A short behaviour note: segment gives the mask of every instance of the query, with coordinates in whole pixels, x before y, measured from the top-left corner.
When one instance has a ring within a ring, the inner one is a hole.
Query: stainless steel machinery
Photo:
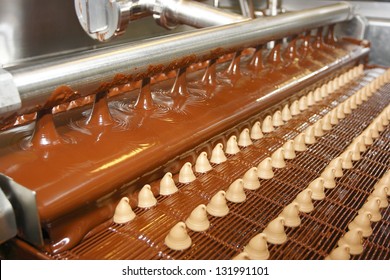
[[[389,259],[388,233],[390,229],[388,199],[390,187],[389,159],[390,155],[389,56],[386,50],[390,4],[385,2],[357,1],[236,1],[140,0],[10,1],[0,0],[0,229],[0,258],[93,259]]]

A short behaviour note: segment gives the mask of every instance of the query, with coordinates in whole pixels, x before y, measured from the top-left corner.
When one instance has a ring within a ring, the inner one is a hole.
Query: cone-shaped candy
[[[246,195],[244,189],[244,184],[242,179],[237,179],[231,184],[226,192],[226,196],[225,196],[228,201],[235,203],[240,203],[245,201],[246,199]]]
[[[347,73],[343,73],[345,74],[341,74],[343,75],[341,76],[343,80],[343,84],[345,85],[350,82],[349,81],[348,74]]]
[[[263,121],[262,128],[263,133],[269,133],[275,130],[274,129],[274,128],[272,124],[272,118],[271,116],[267,116]]]
[[[275,127],[279,127],[283,125],[284,123],[282,118],[282,114],[279,110],[275,112],[272,119],[273,123],[274,128]]]
[[[212,151],[210,162],[215,164],[219,164],[226,161],[227,159],[223,150],[223,146],[222,143],[218,143],[214,148]]]
[[[331,118],[331,113],[328,113],[328,114],[324,116],[322,123],[322,130],[325,131],[330,131],[332,129]]]
[[[138,207],[143,208],[149,208],[154,206],[157,204],[157,200],[154,196],[151,190],[151,186],[147,184],[141,189],[138,195]]]
[[[204,204],[200,204],[202,205],[198,205],[191,213],[190,216],[186,219],[185,223],[187,227],[193,231],[198,232],[206,231],[209,227],[210,223],[207,217],[206,207]]]
[[[372,232],[371,222],[370,220],[371,214],[367,212],[357,215],[355,218],[348,226],[349,230],[359,229],[362,231],[362,235],[363,237],[367,237],[371,236]]]
[[[348,231],[338,242],[338,246],[348,245],[350,249],[350,254],[353,255],[358,255],[362,253],[363,251],[363,242],[362,233],[361,229],[355,229]]]
[[[327,85],[325,84],[323,85],[322,85],[320,89],[321,95],[322,98],[326,98],[328,95]]]
[[[172,178],[172,174],[169,172],[167,172],[161,180],[160,183],[160,195],[170,195],[176,193],[178,190],[173,179]]]
[[[252,127],[250,137],[252,137],[250,138],[254,140],[258,140],[262,138],[263,138],[263,134],[261,128],[260,122],[258,120]]]
[[[219,191],[213,196],[208,204],[206,209],[209,214],[216,217],[222,217],[228,214],[229,213],[229,209],[226,202],[226,197],[225,199],[226,193],[223,191]]]
[[[226,154],[237,154],[240,150],[238,146],[237,139],[237,137],[233,135],[228,139],[226,147]]]
[[[272,244],[282,244],[287,241],[287,236],[284,230],[284,224],[285,222],[283,217],[277,217],[277,218],[271,221],[263,231],[265,234],[267,238],[267,242],[271,243]]]
[[[270,179],[274,177],[274,173],[272,169],[272,159],[269,157],[260,162],[257,168],[257,174],[258,178],[266,180]]]
[[[325,198],[324,185],[324,179],[320,177],[310,183],[308,187],[312,192],[311,197],[314,200],[322,200]]]
[[[306,189],[302,191],[301,191],[293,201],[298,203],[299,212],[308,213],[314,210],[314,206],[312,202],[312,197],[311,199],[312,192],[310,189]]]
[[[297,156],[296,155],[294,147],[294,140],[288,140],[288,141],[284,143],[283,147],[284,151],[284,155],[285,159],[293,159]]]
[[[346,244],[341,246],[340,246],[332,250],[330,254],[324,259],[326,260],[349,260],[350,258],[350,249],[348,245]]]
[[[374,222],[378,222],[381,220],[382,216],[380,212],[380,206],[379,208],[380,203],[380,199],[376,197],[374,197],[369,199],[365,202],[363,206],[358,212],[360,214],[365,213],[367,212],[371,214],[371,221]]]
[[[187,232],[185,223],[183,222],[179,222],[172,228],[168,234],[165,239],[165,243],[170,249],[175,250],[184,250],[190,247],[191,247],[192,243],[191,239]]]
[[[334,85],[333,81],[329,81],[326,85],[327,93],[327,95],[331,94],[334,90]]]
[[[336,157],[338,158],[333,159],[328,165],[324,171],[324,172],[329,170],[327,169],[333,169],[335,170],[334,175],[334,177],[339,178],[343,176],[342,162],[342,158],[340,157]]]
[[[352,160],[352,152],[350,151],[345,151],[345,152],[341,154],[342,162],[342,168],[345,169],[351,169],[353,167]]]
[[[136,215],[135,214],[132,209],[129,203],[129,199],[127,197],[123,197],[118,204],[115,209],[114,215],[113,218],[113,222],[119,224],[125,223],[130,221],[134,219]]]
[[[355,93],[355,99],[356,105],[361,105],[363,102],[361,98],[361,90],[359,90],[359,91]]]
[[[314,94],[311,90],[307,95],[307,105],[310,107],[314,105],[315,104],[314,95]]]
[[[323,124],[323,119],[322,121],[321,119],[317,121],[314,125],[314,136],[317,137],[322,137],[324,134],[324,132],[322,128]]]
[[[295,116],[300,114],[299,105],[298,101],[296,100],[294,101],[293,101],[290,107],[290,111],[292,116]]]
[[[350,99],[350,106],[352,110],[353,110],[357,109],[356,96],[355,94],[351,96]]]
[[[196,178],[193,172],[191,163],[190,162],[186,162],[182,167],[179,173],[179,182],[182,183],[188,183],[193,182]]]
[[[346,99],[348,100],[344,101],[342,105],[343,105],[344,114],[351,114],[352,112],[351,107],[351,103],[350,99]]]
[[[383,111],[380,116],[382,123],[383,126],[388,126],[390,123],[388,118],[387,117],[386,111]]]
[[[284,158],[284,150],[283,148],[279,148],[273,153],[271,157],[272,161],[272,167],[277,168],[284,168],[286,165]]]
[[[390,190],[389,192],[390,187],[390,186],[389,186],[384,183],[381,183],[380,181],[374,186],[374,190],[384,191],[384,194],[385,192],[387,196],[390,196]]]
[[[321,92],[320,88],[316,88],[316,90],[314,92],[314,98],[315,102],[320,102],[322,99]]]
[[[285,122],[289,121],[292,117],[290,110],[288,105],[285,105],[282,110],[282,120]]]
[[[369,128],[371,133],[371,137],[374,139],[375,139],[379,138],[380,134],[379,136],[379,130],[378,132],[377,125],[374,123],[370,125]]]
[[[290,227],[298,227],[301,223],[301,221],[299,215],[299,206],[297,202],[292,202],[285,207],[279,216],[284,218],[285,222],[285,226]]]
[[[243,185],[245,189],[254,190],[258,189],[260,187],[260,183],[258,179],[257,170],[257,168],[256,167],[252,167],[245,173],[242,179],[243,181]]]
[[[316,143],[315,135],[314,130],[314,126],[309,126],[305,131],[305,144],[311,145],[312,144]]]
[[[206,152],[202,152],[198,157],[196,161],[195,167],[195,171],[199,173],[205,173],[213,169],[207,157],[207,153]]]
[[[359,151],[362,153],[366,151],[367,149],[366,145],[365,144],[365,136],[363,135],[361,135],[357,138],[356,138],[355,142],[358,142],[359,144]]]
[[[390,171],[387,171],[378,182],[378,184],[383,184],[387,186],[388,187],[390,187]]]
[[[331,115],[331,119],[330,120],[332,125],[336,125],[340,122],[339,121],[337,117],[337,108],[333,109],[330,113]]]
[[[384,130],[384,125],[383,127],[382,122],[380,118],[378,118],[373,122],[375,122],[378,132],[383,132]]]
[[[337,118],[339,119],[343,119],[345,118],[344,107],[344,103],[342,103],[338,105],[336,109],[337,111]]]
[[[359,144],[359,142],[355,142],[353,143],[349,146],[348,150],[351,151],[351,155],[352,155],[351,157],[352,161],[359,161],[361,158]]]
[[[306,151],[307,149],[305,142],[305,133],[300,133],[299,135],[295,137],[294,142],[294,147],[295,151],[300,152]]]
[[[374,190],[370,195],[368,198],[368,199],[375,198],[379,198],[380,200],[379,208],[387,208],[388,205],[387,194],[386,188],[374,188]]]
[[[253,260],[266,260],[269,258],[269,254],[266,235],[264,233],[260,233],[253,237],[245,247],[244,252],[248,254],[249,258]]]
[[[232,258],[232,260],[250,260],[248,253],[244,252],[241,252],[241,253]]]
[[[300,111],[304,111],[308,109],[307,98],[306,96],[302,96],[299,100],[298,103],[299,109]]]
[[[332,189],[335,188],[336,184],[335,179],[335,169],[331,168],[326,168],[321,174],[321,178],[323,178],[324,182],[324,188],[328,189]]]
[[[365,86],[360,93],[362,94],[360,96],[362,101],[364,102],[368,100],[368,93],[367,95],[368,90],[367,86]]]
[[[253,144],[251,139],[249,129],[247,128],[245,128],[240,134],[239,136],[238,145],[242,147],[246,147],[251,145]]]

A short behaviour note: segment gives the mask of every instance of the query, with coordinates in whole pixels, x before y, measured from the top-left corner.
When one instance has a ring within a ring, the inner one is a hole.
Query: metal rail
[[[62,58],[43,61],[27,66],[16,66],[5,69],[13,76],[14,83],[20,95],[21,103],[18,109],[4,113],[0,112],[3,117],[12,113],[20,114],[34,111],[45,106],[49,98],[53,99],[52,93],[60,86],[66,85],[82,96],[88,95],[112,86],[149,76],[157,73],[184,66],[239,49],[264,43],[325,25],[332,24],[352,19],[354,14],[352,6],[344,1],[336,4],[279,15],[273,17],[261,18],[217,27],[207,28],[177,35],[145,41],[135,44],[119,46],[71,55]],[[122,79],[113,79],[118,74],[122,74]],[[58,103],[62,102],[61,98],[57,98]]]

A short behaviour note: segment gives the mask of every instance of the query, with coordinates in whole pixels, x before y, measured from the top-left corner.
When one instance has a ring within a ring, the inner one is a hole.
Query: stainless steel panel
[[[0,244],[1,244],[10,239],[17,235],[17,229],[15,215],[11,204],[4,193],[0,187],[0,229],[1,227],[0,234]]]
[[[43,245],[43,239],[38,211],[36,203],[35,192],[32,191],[19,184],[14,181],[9,177],[5,175],[0,173],[0,186],[2,190],[8,199],[11,203],[15,214],[18,231],[18,236],[30,243],[38,247]]]

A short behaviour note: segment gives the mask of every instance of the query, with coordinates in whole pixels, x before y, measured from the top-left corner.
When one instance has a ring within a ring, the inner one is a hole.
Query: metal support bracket
[[[11,219],[11,214],[7,213],[7,218],[3,218],[0,213],[0,224],[6,226],[2,227],[2,234],[3,232],[3,227],[7,233],[7,238],[1,237],[0,243],[15,236],[15,229],[17,228],[17,235],[22,239],[38,247],[43,246],[43,239],[40,222],[36,201],[36,196],[35,192],[28,189],[17,183],[9,177],[0,173],[0,183],[1,193],[3,193],[7,202],[3,203],[8,212],[12,211],[14,215],[13,219],[16,224],[16,228],[13,226],[12,221],[7,219]],[[0,210],[4,207],[0,196]],[[12,210],[8,208],[11,203]]]
[[[1,227],[0,234],[0,244],[1,244],[17,235],[17,229],[15,215],[11,204],[2,190],[0,188],[0,229]]]
[[[5,113],[11,111],[17,110],[22,107],[21,106],[21,100],[19,92],[13,80],[12,74],[1,68],[0,69],[0,114]]]

